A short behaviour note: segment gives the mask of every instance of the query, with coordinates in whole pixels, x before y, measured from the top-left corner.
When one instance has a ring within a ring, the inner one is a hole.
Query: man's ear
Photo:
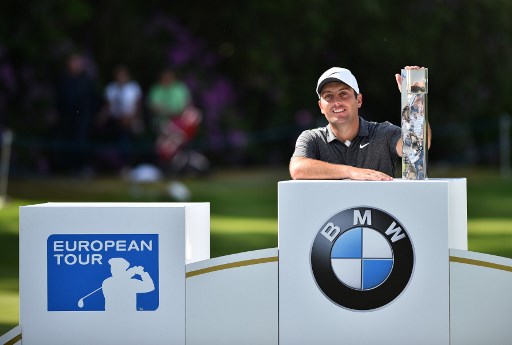
[[[321,104],[321,100],[319,100],[318,103],[318,105],[322,114],[324,114]]]
[[[362,104],[363,97],[361,93],[360,92],[357,96],[358,109],[359,108],[363,105]]]

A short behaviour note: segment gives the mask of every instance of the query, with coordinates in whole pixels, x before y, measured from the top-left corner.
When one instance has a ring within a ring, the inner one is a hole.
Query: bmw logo
[[[314,239],[311,251],[311,267],[314,278],[319,288],[327,298],[341,307],[353,310],[364,311],[377,309],[388,304],[397,298],[405,289],[412,275],[414,264],[414,253],[412,243],[406,230],[398,220],[388,213],[382,210],[370,207],[355,207],[337,213],[323,224]]]

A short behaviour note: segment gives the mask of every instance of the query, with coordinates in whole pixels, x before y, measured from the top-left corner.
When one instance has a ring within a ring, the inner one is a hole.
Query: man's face
[[[354,90],[344,83],[338,82],[332,82],[325,85],[322,90],[320,95],[320,99],[318,103],[321,111],[325,116],[328,122],[334,125],[341,124],[350,124],[358,120],[358,109],[362,103],[362,95],[358,94],[356,97]]]
[[[122,84],[126,83],[129,81],[130,77],[128,71],[124,69],[117,69],[114,76],[117,83]]]

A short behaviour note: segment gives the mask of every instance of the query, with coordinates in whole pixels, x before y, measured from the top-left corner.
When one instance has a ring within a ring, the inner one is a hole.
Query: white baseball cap
[[[338,67],[332,67],[323,73],[318,80],[317,85],[316,92],[320,98],[320,93],[322,89],[327,83],[334,82],[340,82],[344,83],[350,87],[359,95],[359,89],[357,81],[353,74],[347,69]]]

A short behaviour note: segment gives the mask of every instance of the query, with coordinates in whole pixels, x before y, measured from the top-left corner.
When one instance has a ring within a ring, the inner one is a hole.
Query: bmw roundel
[[[414,264],[414,253],[412,243],[406,230],[400,222],[388,213],[382,210],[370,207],[356,207],[341,211],[333,216],[322,225],[314,239],[311,251],[311,267],[314,278],[319,288],[327,298],[339,306],[354,310],[366,311],[380,308],[388,304],[398,297],[405,289],[412,275]]]

